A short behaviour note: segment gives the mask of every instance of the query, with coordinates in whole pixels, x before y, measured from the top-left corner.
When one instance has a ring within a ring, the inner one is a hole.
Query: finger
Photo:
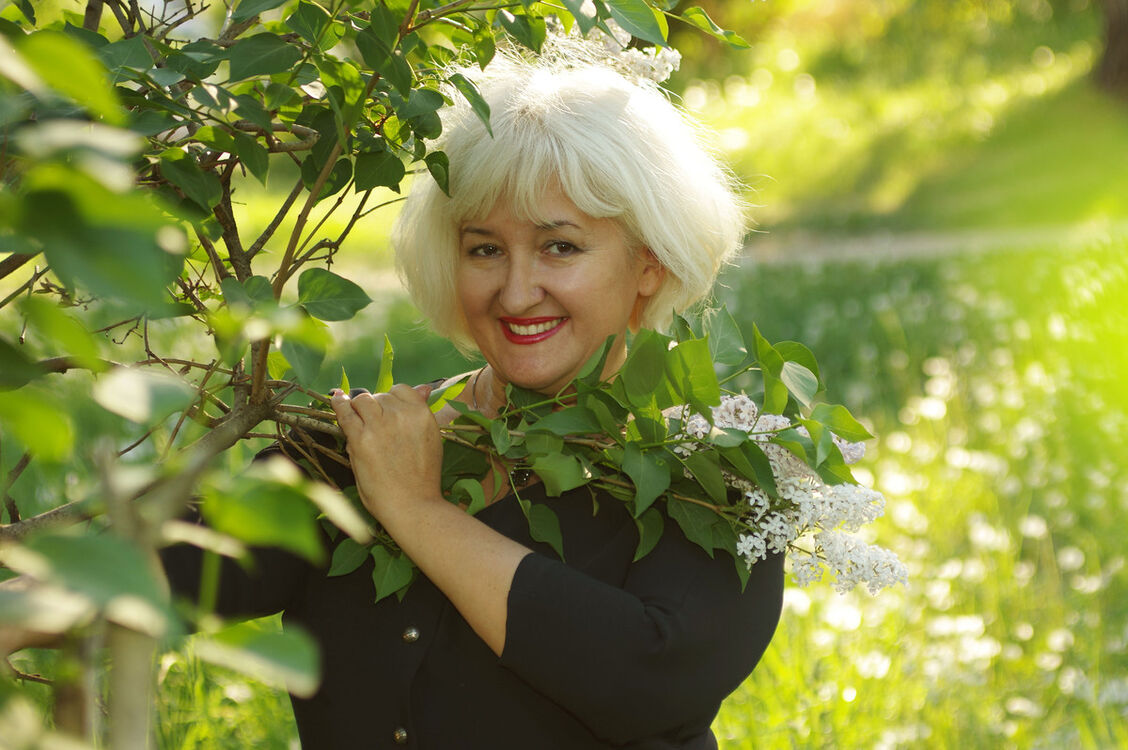
[[[426,396],[420,393],[417,389],[405,384],[396,384],[388,391],[387,395],[396,398],[397,400],[409,403],[418,403],[426,400]]]
[[[414,386],[414,390],[422,396],[424,400],[428,400],[430,396],[434,390],[434,387],[428,384],[422,384]]]
[[[382,415],[384,410],[381,403],[382,399],[386,397],[386,394],[373,394],[367,391],[363,391],[352,396],[351,401],[354,409],[366,422],[379,419]]]
[[[346,435],[363,427],[363,419],[356,411],[350,397],[342,391],[335,389],[331,396],[331,405],[336,415],[339,424]]]

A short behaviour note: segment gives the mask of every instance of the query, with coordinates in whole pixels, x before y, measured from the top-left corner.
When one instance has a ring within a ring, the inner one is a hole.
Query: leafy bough
[[[636,336],[624,365],[612,380],[601,379],[611,340],[568,387],[551,397],[508,385],[506,406],[492,419],[454,399],[463,382],[431,394],[433,411],[448,403],[461,415],[441,428],[444,439],[442,490],[447,499],[474,515],[488,504],[483,484],[510,489],[527,519],[531,537],[564,556],[564,542],[552,502],[534,504],[522,496],[525,475],[536,474],[550,499],[586,485],[594,503],[598,491],[626,504],[640,535],[634,560],[649,554],[672,519],[688,539],[712,556],[718,551],[733,556],[742,584],[747,582],[750,566],[769,552],[792,552],[793,574],[802,584],[818,578],[811,564],[827,564],[835,571],[840,591],[864,581],[873,591],[904,579],[904,569],[890,552],[859,541],[844,544],[838,525],[853,531],[882,514],[882,496],[855,484],[843,452],[859,454],[859,442],[872,437],[844,406],[819,401],[826,392],[813,354],[795,341],[771,345],[755,328],[751,352],[728,312],[721,309],[701,333],[679,317],[673,337],[645,329]],[[371,556],[376,599],[405,592],[415,577],[414,567],[387,536],[378,530],[368,546],[344,537],[335,548],[329,575],[352,573]],[[754,372],[763,388],[752,397],[724,392],[721,385]],[[391,347],[386,345],[380,391],[391,385]],[[305,424],[340,436],[327,421]],[[717,377],[717,364],[732,370],[722,381]]]

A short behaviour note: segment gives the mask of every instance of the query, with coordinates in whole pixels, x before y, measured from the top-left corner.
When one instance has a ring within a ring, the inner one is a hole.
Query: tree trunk
[[[1101,0],[1105,21],[1105,48],[1096,71],[1096,78],[1101,87],[1118,94],[1128,96],[1128,0]]]

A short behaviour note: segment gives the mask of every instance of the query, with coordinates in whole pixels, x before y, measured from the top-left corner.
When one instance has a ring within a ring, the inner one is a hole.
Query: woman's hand
[[[386,524],[388,515],[398,510],[406,510],[411,504],[434,499],[440,494],[442,450],[438,426],[426,402],[432,388],[425,385],[413,388],[398,383],[386,393],[372,394],[367,392],[351,397],[339,390],[333,391],[331,403],[347,441],[347,447],[362,502],[376,519]]]
[[[441,496],[442,447],[438,425],[426,403],[431,388],[396,385],[385,395],[364,393],[352,398],[337,390],[332,393],[332,405],[347,440],[348,451],[363,503],[384,528],[431,581],[444,592],[483,641],[499,656],[503,651],[506,631],[508,594],[517,566],[531,550],[493,530]]]

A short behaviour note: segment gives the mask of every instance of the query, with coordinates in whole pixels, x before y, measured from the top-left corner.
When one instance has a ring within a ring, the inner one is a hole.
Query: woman
[[[542,748],[716,748],[709,726],[721,702],[751,671],[771,639],[782,605],[782,558],[777,555],[755,565],[743,593],[730,558],[711,559],[670,523],[654,551],[632,563],[639,532],[619,500],[592,498],[584,487],[550,500],[535,479],[519,493],[531,503],[549,503],[561,521],[565,560],[530,538],[523,511],[508,487],[485,486],[490,505],[473,517],[440,495],[441,424],[457,416],[451,406],[433,416],[425,403],[431,388],[397,385],[385,394],[333,394],[363,504],[424,573],[403,598],[372,603],[371,568],[332,578],[282,553],[265,552],[253,579],[230,570],[221,583],[220,611],[253,613],[285,610],[285,619],[310,629],[322,644],[324,682],[312,700],[294,699],[303,747]],[[503,406],[508,383],[549,394],[560,393],[610,335],[616,337],[603,374],[610,378],[625,359],[627,330],[665,325],[671,314],[706,296],[723,261],[740,245],[744,227],[739,204],[724,173],[702,149],[686,119],[652,86],[631,82],[601,66],[499,60],[477,81],[491,111],[492,138],[467,106],[455,107],[446,119],[441,147],[451,159],[449,198],[429,179],[419,179],[398,222],[394,238],[399,268],[416,302],[437,328],[462,348],[479,350],[487,364],[469,375],[459,399],[492,417]],[[165,556],[175,588],[191,590],[195,574],[174,550]]]

